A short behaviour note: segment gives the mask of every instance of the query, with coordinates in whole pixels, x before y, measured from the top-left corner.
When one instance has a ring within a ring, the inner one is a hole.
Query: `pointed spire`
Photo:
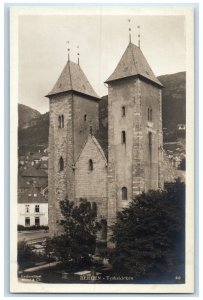
[[[129,25],[129,43],[131,43],[131,29],[130,25],[131,19],[128,19]]]
[[[88,80],[86,76],[81,68],[78,64],[71,61],[68,61],[65,66],[60,75],[56,83],[52,89],[47,96],[53,95],[70,91],[81,93],[84,95],[86,95],[96,99],[99,99],[99,97],[94,90]]]
[[[70,60],[70,48],[69,41],[66,42],[68,46],[67,50],[68,52],[68,63]]]
[[[138,46],[140,49],[140,40],[141,36],[140,31],[140,25],[137,26],[138,32]]]
[[[120,79],[135,76],[141,76],[160,86],[162,86],[162,85],[158,79],[157,79],[149,65],[140,48],[133,44],[134,43],[129,43],[117,66],[111,75],[106,81],[106,83],[107,83]]]
[[[80,55],[79,50],[79,46],[77,46],[78,51],[77,49],[78,62],[78,66],[79,64],[79,57]]]

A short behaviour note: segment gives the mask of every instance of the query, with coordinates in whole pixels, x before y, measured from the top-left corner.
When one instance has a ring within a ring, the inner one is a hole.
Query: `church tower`
[[[93,89],[81,68],[80,65],[68,60],[64,68],[55,85],[48,95],[50,108],[49,141],[49,165],[48,174],[49,196],[49,229],[52,236],[60,232],[59,226],[57,226],[57,220],[60,220],[60,213],[59,202],[66,199],[73,200],[75,199],[75,163],[80,153],[82,147],[87,139],[90,132],[95,133],[98,129],[98,106],[99,98]]]
[[[130,200],[143,191],[147,191],[151,189],[163,188],[162,171],[162,110],[161,106],[162,90],[162,84],[155,76],[144,56],[140,48],[130,42],[116,68],[112,74],[107,80],[108,88],[108,184],[108,226],[111,226],[115,220],[117,211],[129,205]]]

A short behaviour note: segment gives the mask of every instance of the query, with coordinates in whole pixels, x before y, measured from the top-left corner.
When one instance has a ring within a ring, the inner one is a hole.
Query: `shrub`
[[[49,230],[49,227],[44,225],[36,226],[35,225],[27,227],[28,226],[19,225],[18,223],[17,228],[17,230],[20,231],[29,231],[44,230]]]

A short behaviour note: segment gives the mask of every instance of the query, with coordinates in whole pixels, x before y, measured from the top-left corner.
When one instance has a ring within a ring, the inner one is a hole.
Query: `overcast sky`
[[[70,57],[72,61],[77,62],[77,44],[80,48],[80,64],[91,84],[99,96],[107,95],[107,91],[104,82],[112,73],[119,61],[128,44],[129,39],[127,18],[131,18],[132,36],[132,42],[137,44],[137,25],[141,25],[141,49],[156,76],[175,73],[186,70],[185,35],[185,20],[183,16],[93,16],[62,16],[31,15],[19,17],[19,102],[36,109],[42,113],[49,110],[48,99],[44,97],[52,88],[59,76],[67,60],[67,48],[66,41],[70,41],[70,46],[71,50]]]

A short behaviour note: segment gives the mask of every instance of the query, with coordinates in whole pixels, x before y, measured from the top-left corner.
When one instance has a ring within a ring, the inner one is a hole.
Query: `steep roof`
[[[81,149],[80,153],[75,163],[77,163],[77,162],[79,159],[86,146],[89,141],[92,141],[93,143],[98,149],[101,155],[106,162],[107,162],[107,160],[104,152],[102,148],[97,140],[94,136],[94,135],[89,134],[88,137],[83,146]]]
[[[135,45],[131,43],[129,43],[127,47],[116,68],[109,78],[106,81],[106,83],[116,80],[132,76],[142,76],[160,86],[162,86],[161,82],[157,79],[149,65],[140,48]]]
[[[99,97],[94,90],[88,80],[86,76],[82,70],[79,64],[73,63],[75,62],[68,61],[65,66],[55,85],[52,90],[51,90],[47,96],[48,97],[52,95],[64,92],[73,91],[81,93],[89,96],[95,98],[99,99]]]
[[[32,188],[18,196],[18,203],[31,203],[35,204],[42,203],[48,203],[48,199],[41,194],[35,187],[32,187]]]
[[[21,174],[18,174],[18,175],[18,188],[21,188],[19,189],[24,188],[29,188],[29,186],[26,182],[26,179],[19,175]]]

